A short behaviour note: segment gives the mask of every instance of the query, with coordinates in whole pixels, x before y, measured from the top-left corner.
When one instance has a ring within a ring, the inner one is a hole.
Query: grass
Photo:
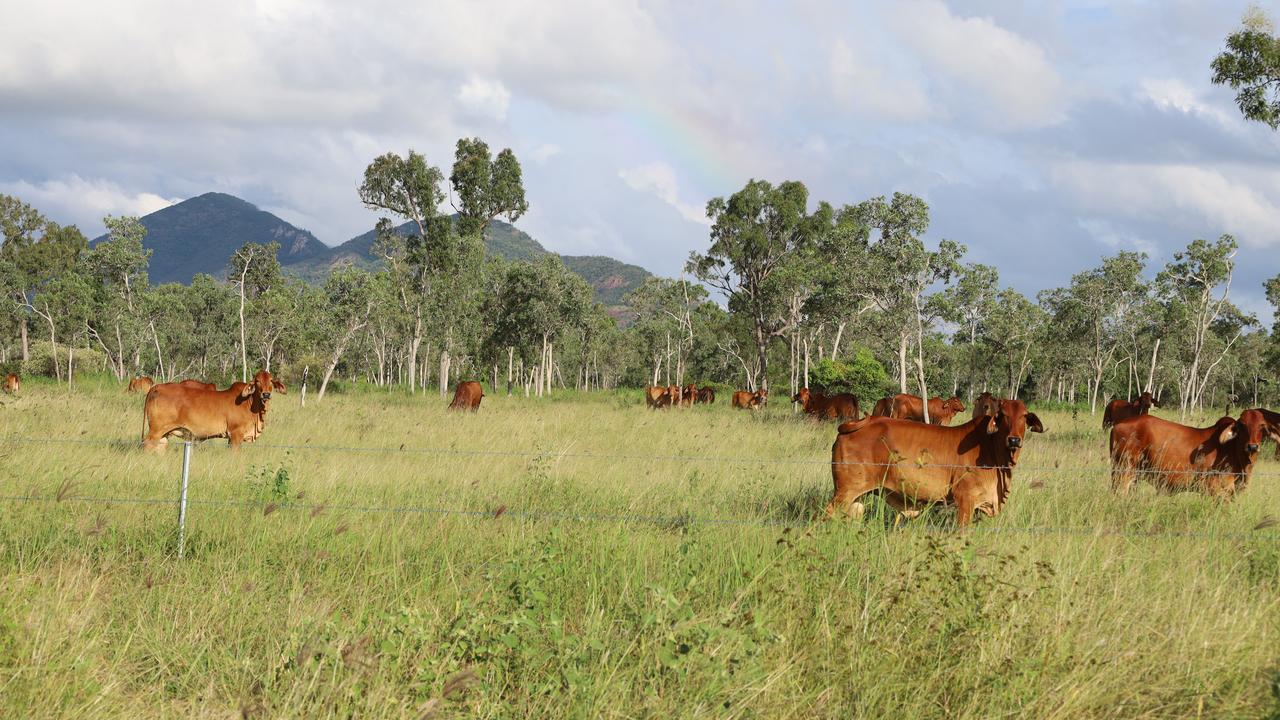
[[[181,452],[146,457],[130,445],[140,436],[141,400],[104,381],[86,381],[74,392],[33,381],[0,408],[0,436],[113,442],[0,445],[0,496],[39,496],[40,501],[0,500],[0,717],[974,717],[1270,717],[1280,711],[1280,536],[1267,523],[1280,505],[1279,478],[1259,475],[1237,501],[1225,506],[1195,494],[1168,496],[1140,486],[1126,499],[1108,492],[1104,438],[1096,416],[1043,412],[1050,433],[1029,439],[1007,512],[963,535],[950,532],[945,511],[900,525],[873,510],[862,523],[814,521],[830,493],[829,450],[835,429],[796,418],[782,402],[756,415],[719,406],[657,412],[645,410],[639,393],[560,394],[549,401],[489,396],[477,415],[447,414],[445,400],[352,389],[301,409],[296,394],[276,397],[261,441],[232,454],[221,440],[202,444],[193,453],[186,558],[176,559],[175,506]],[[87,498],[152,499],[158,504],[105,503]],[[1280,473],[1267,447],[1261,473]],[[368,511],[370,507],[418,508],[417,512]]]

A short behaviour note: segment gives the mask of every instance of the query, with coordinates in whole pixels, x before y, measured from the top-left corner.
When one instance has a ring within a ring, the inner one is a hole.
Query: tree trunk
[[[350,326],[336,345],[327,365],[317,397],[318,400],[322,400],[326,392],[328,384],[347,346],[355,335],[365,324],[364,321]]]
[[[1154,378],[1157,367],[1158,354],[1161,342],[1161,338],[1157,337],[1154,345],[1147,383],[1144,389],[1145,392],[1153,392]]]
[[[30,360],[29,339],[28,335],[27,320],[25,315],[19,318],[21,345],[22,361],[25,363]]]
[[[513,377],[513,361],[514,347],[509,345],[508,350],[507,388],[507,394],[508,396],[512,395]]]
[[[447,396],[452,359],[448,350],[445,349],[441,351],[440,362],[439,391],[442,398]]]
[[[898,358],[898,365],[900,380],[900,393],[907,393],[907,354],[909,341],[909,337],[906,332],[902,332],[899,339]]]

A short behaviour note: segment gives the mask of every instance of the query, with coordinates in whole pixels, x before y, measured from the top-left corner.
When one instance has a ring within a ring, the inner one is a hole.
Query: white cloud
[[[928,70],[934,90],[956,103],[965,103],[966,111],[973,112],[995,127],[1036,127],[1054,123],[1063,118],[1065,105],[1064,82],[1039,45],[999,25],[991,17],[959,17],[939,0],[917,0],[895,4],[894,24],[899,36],[915,51]],[[949,88],[953,83],[958,86],[958,93]],[[969,92],[976,92],[979,97],[969,98]]]
[[[682,217],[690,222],[706,225],[711,225],[704,210],[698,206],[682,202],[679,198],[679,187],[674,169],[664,162],[656,161],[644,165],[619,171],[618,175],[628,186],[637,191],[652,194],[677,210]]]
[[[854,46],[839,38],[832,45],[828,53],[828,68],[832,94],[846,106],[861,115],[901,121],[914,121],[926,118],[930,112],[930,103],[922,87],[912,79],[904,77],[890,77],[885,74],[883,61],[878,61],[855,51]]]
[[[95,236],[103,230],[102,218],[107,215],[121,215],[142,216],[179,202],[182,198],[165,198],[150,192],[131,193],[113,182],[100,179],[84,179],[76,174],[62,179],[51,180],[33,184],[25,181],[0,182],[0,193],[16,196],[40,210],[50,219],[67,224],[76,224],[86,235]]]
[[[510,102],[511,92],[499,81],[473,77],[460,87],[455,96],[462,108],[470,114],[500,121],[505,120]]]
[[[1187,114],[1193,114],[1209,117],[1225,126],[1233,126],[1233,118],[1220,108],[1212,106],[1202,101],[1194,89],[1184,81],[1176,78],[1161,78],[1157,79],[1147,78],[1140,82],[1140,98],[1150,102],[1162,109],[1171,109]]]
[[[1259,178],[1246,178],[1243,170],[1229,178],[1232,168],[1221,169],[1192,165],[1155,165],[1066,162],[1051,169],[1051,177],[1056,184],[1094,212],[1106,211],[1120,217],[1192,227],[1208,227],[1210,232],[1232,233],[1246,245],[1261,248],[1280,246],[1280,197],[1258,191],[1266,184]],[[1184,243],[1191,237],[1176,239]]]
[[[536,163],[540,164],[544,164],[553,157],[560,154],[563,149],[558,145],[551,143],[542,143],[533,149],[529,154],[530,158]]]
[[[1150,257],[1155,258],[1160,256],[1159,248],[1157,244],[1132,233],[1119,229],[1112,223],[1106,220],[1098,218],[1085,218],[1078,220],[1078,225],[1097,241],[1115,250],[1134,250],[1146,253]]]

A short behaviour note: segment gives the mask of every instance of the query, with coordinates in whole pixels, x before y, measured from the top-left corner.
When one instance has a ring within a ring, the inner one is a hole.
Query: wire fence
[[[181,495],[177,498],[145,498],[71,494],[70,480],[51,495],[0,495],[0,502],[51,503],[73,502],[108,505],[171,505],[179,508],[179,550],[185,529],[185,506],[254,509],[268,514],[278,511],[309,511],[313,517],[322,512],[373,513],[391,515],[426,515],[494,520],[504,517],[535,522],[617,523],[649,525],[669,529],[703,526],[790,527],[816,519],[817,513],[808,518],[730,517],[687,514],[665,515],[625,513],[556,512],[498,506],[487,510],[420,505],[395,506],[287,501],[199,499],[186,497],[189,455],[184,459]],[[844,465],[882,467],[901,466],[908,470],[930,468],[968,471],[986,469],[970,465],[927,463],[904,459],[891,463],[843,462],[797,458],[753,458],[737,456],[707,456],[557,452],[545,449],[525,450],[475,450],[452,448],[340,446],[333,445],[253,443],[256,448],[297,451],[431,455],[533,459],[547,456],[588,460],[732,463],[739,465]],[[1017,535],[1142,538],[1169,538],[1211,540],[1280,539],[1280,523],[1268,517],[1249,531],[1217,531],[1140,530],[1100,527],[978,525],[969,532],[980,535]],[[73,445],[132,449],[141,448],[142,442],[95,438],[39,438],[3,435],[0,445]],[[1103,472],[1112,469],[1108,466],[1047,466],[1019,465],[1016,472],[1034,474]],[[933,523],[906,523],[898,531],[927,533],[950,532],[950,528]],[[1192,471],[1171,471],[1180,474],[1224,475],[1222,470]],[[1252,476],[1280,476],[1280,472],[1256,473]],[[183,441],[185,451],[196,445]]]

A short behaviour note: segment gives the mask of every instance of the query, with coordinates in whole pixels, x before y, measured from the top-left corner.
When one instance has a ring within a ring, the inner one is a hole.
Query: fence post
[[[189,472],[193,441],[184,441],[183,450],[178,518],[178,546],[177,555],[180,560],[184,554],[185,532],[185,525],[187,504]]]

